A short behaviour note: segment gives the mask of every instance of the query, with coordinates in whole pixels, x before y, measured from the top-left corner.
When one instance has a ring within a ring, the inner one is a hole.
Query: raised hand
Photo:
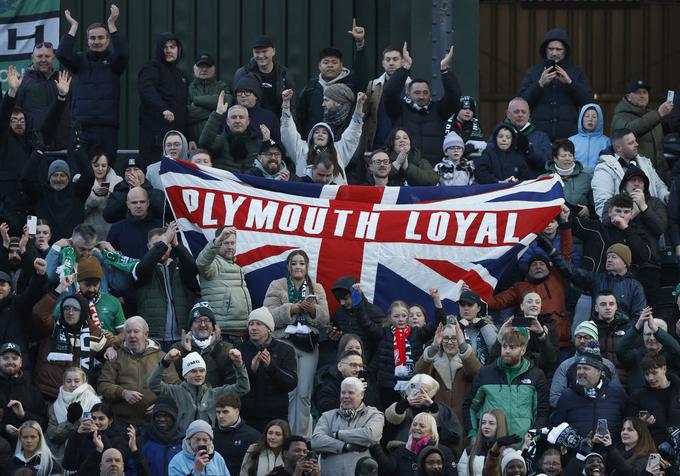
[[[353,37],[354,41],[358,44],[363,44],[365,37],[365,31],[364,27],[357,26],[356,18],[353,18],[352,29],[347,32]]]
[[[271,133],[268,127],[264,124],[260,124],[260,129],[263,141],[269,141],[271,138]]]
[[[216,107],[216,111],[218,114],[222,114],[226,113],[229,107],[229,103],[225,101],[225,94],[224,90],[222,90],[219,95]]]
[[[293,91],[292,89],[287,89],[282,92],[282,109],[285,110],[289,110],[290,106],[290,102],[294,92]]]
[[[169,223],[167,227],[166,231],[163,236],[163,241],[169,246],[171,246],[176,237],[177,231],[178,233],[179,228],[178,224],[174,221]]]
[[[438,288],[430,288],[429,292],[433,299],[434,304],[436,308],[442,308],[441,297]]]
[[[363,106],[365,103],[367,99],[367,95],[363,92],[359,92],[357,95],[357,99],[356,104],[355,111],[360,113],[363,112]]]
[[[128,444],[130,449],[132,453],[134,453],[138,451],[137,443],[136,430],[134,426],[132,425],[128,425],[127,431],[128,439]]]
[[[57,86],[58,90],[58,96],[64,97],[68,95],[72,78],[68,71],[64,70],[58,72],[58,78],[55,82]]]
[[[180,350],[176,348],[172,348],[167,352],[163,358],[164,361],[171,362],[182,358]]]
[[[662,103],[657,110],[657,111],[662,118],[670,114],[672,111],[674,107],[673,102],[669,101],[665,101],[667,102]]]
[[[402,50],[402,59],[403,59],[402,63],[404,68],[408,70],[412,67],[413,61],[409,53],[407,46],[407,42],[404,42],[404,44]]]
[[[4,222],[0,224],[0,237],[1,235],[3,241],[3,245],[5,248],[9,248],[10,241],[9,230],[9,225]]]
[[[47,264],[45,260],[41,258],[36,258],[34,261],[34,268],[36,272],[37,275],[45,275],[46,271]]]
[[[23,78],[19,76],[15,66],[10,65],[7,70],[7,82],[9,87],[9,91],[13,93],[17,93],[16,92],[20,86]]]
[[[74,37],[76,33],[78,28],[78,21],[75,20],[72,16],[70,10],[66,9],[64,12],[64,16],[70,27],[68,33],[70,35]]]
[[[454,48],[452,45],[449,50],[440,63],[440,67],[441,71],[448,70],[450,63],[452,60],[454,55],[453,52]]]
[[[172,111],[168,110],[164,110],[162,113],[164,120],[166,120],[168,122],[174,122],[174,114]]]
[[[189,334],[184,330],[182,330],[181,335],[181,344],[184,349],[188,352],[192,352],[192,338],[190,334]]]
[[[239,367],[243,366],[242,354],[241,353],[238,349],[233,348],[229,350],[228,355],[230,359],[233,363],[234,365]]]
[[[97,452],[102,453],[104,450],[104,444],[102,440],[102,438],[97,429],[93,430],[93,434],[92,438],[95,448]]]
[[[441,345],[443,340],[443,327],[442,323],[439,323],[435,332],[434,341],[433,339],[433,343],[438,349]]]
[[[114,32],[117,31],[116,23],[120,13],[119,8],[114,4],[112,4],[110,8],[110,15],[107,21],[107,22],[110,32]]]

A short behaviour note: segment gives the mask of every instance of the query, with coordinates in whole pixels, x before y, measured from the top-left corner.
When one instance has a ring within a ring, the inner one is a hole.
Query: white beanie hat
[[[272,333],[275,328],[274,320],[271,313],[268,308],[264,307],[260,307],[251,311],[249,315],[248,322],[253,321],[258,321],[265,325]]]
[[[206,369],[206,365],[204,360],[201,355],[197,352],[190,352],[187,356],[183,358],[182,373],[183,376],[193,369],[200,368]]]
[[[510,462],[517,460],[521,461],[526,467],[526,464],[522,455],[522,451],[511,449],[507,449],[503,452],[503,456],[501,462],[501,472],[504,476],[506,469]]]

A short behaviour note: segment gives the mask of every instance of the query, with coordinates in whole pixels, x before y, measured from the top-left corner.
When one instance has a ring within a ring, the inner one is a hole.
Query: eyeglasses
[[[389,159],[374,159],[372,162],[373,164],[378,165],[387,165],[391,162],[390,161]]]
[[[195,319],[193,322],[199,325],[209,325],[213,322],[208,318],[198,318],[200,319]]]
[[[41,42],[36,44],[35,43],[34,50],[42,48],[47,48],[54,49],[54,47],[52,43],[50,42]]]
[[[242,91],[237,91],[236,94],[238,96],[249,96],[255,94],[251,91],[241,90]]]
[[[25,124],[25,118],[17,118],[13,117],[10,119],[10,123],[15,124]]]
[[[365,366],[361,363],[351,363],[343,361],[341,363],[348,366],[352,368],[362,368]]]
[[[442,340],[444,342],[452,342],[456,341],[456,337],[443,337]]]
[[[281,158],[282,156],[283,155],[279,152],[266,152],[268,153],[264,153],[263,155],[268,158]]]

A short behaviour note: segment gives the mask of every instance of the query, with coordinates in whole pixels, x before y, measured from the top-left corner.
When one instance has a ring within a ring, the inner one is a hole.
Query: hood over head
[[[649,189],[650,183],[649,179],[645,173],[642,169],[635,165],[630,165],[627,169],[621,181],[619,186],[619,190],[621,193],[625,193],[626,184],[629,179],[633,177],[641,177],[644,182],[644,193],[649,196]]]
[[[178,45],[178,54],[177,61],[171,64],[177,64],[181,60],[183,53],[183,46],[178,36],[171,32],[163,32],[158,35],[157,39],[155,55],[156,60],[162,63],[166,63],[165,58],[163,51],[166,42],[170,40],[175,40]]]
[[[314,132],[317,127],[323,127],[328,131],[330,138],[330,140],[329,145],[335,142],[334,134],[330,125],[324,122],[318,122],[311,128],[308,134],[307,141],[310,145],[311,144],[313,135]]]
[[[169,135],[179,135],[181,139],[182,145],[182,150],[179,157],[179,160],[188,161],[188,142],[184,134],[179,131],[175,130],[170,130],[163,136],[163,155],[166,155],[164,145],[166,140]]]
[[[503,129],[506,129],[510,131],[512,135],[512,139],[511,150],[515,147],[516,141],[517,133],[512,125],[508,123],[498,123],[494,129],[489,142],[491,146],[497,149],[496,141],[498,133]]]
[[[59,323],[63,326],[68,328],[69,326],[65,322],[64,317],[64,313],[63,308],[66,302],[70,300],[76,300],[80,305],[80,318],[78,328],[80,328],[85,324],[87,319],[89,316],[89,303],[87,299],[80,294],[73,294],[65,297],[59,304]]]
[[[598,104],[594,103],[584,104],[581,109],[579,114],[578,123],[578,134],[582,136],[595,135],[599,136],[603,135],[604,122],[604,118],[603,113],[601,108]],[[595,110],[598,116],[598,123],[597,127],[594,132],[587,133],[583,128],[582,122],[584,114],[591,109]]]
[[[539,53],[542,59],[545,60],[547,59],[546,50],[548,43],[555,40],[559,40],[564,44],[565,48],[565,56],[562,62],[564,63],[568,62],[570,58],[571,48],[571,43],[567,33],[563,29],[555,28],[550,30],[545,34],[542,42],[539,48]]]

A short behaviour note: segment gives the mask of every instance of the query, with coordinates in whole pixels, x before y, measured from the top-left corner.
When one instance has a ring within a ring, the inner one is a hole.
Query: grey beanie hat
[[[69,165],[65,161],[61,159],[57,159],[52,162],[49,166],[48,171],[48,181],[52,175],[57,172],[62,172],[66,174],[71,179],[71,173]]]
[[[341,104],[348,103],[353,103],[355,98],[353,91],[347,85],[340,83],[336,83],[326,87],[323,92],[323,95],[329,99]]]
[[[185,438],[189,439],[196,434],[200,432],[203,432],[209,435],[211,439],[215,439],[214,438],[213,430],[209,423],[203,420],[196,420],[189,424],[186,431]]]

